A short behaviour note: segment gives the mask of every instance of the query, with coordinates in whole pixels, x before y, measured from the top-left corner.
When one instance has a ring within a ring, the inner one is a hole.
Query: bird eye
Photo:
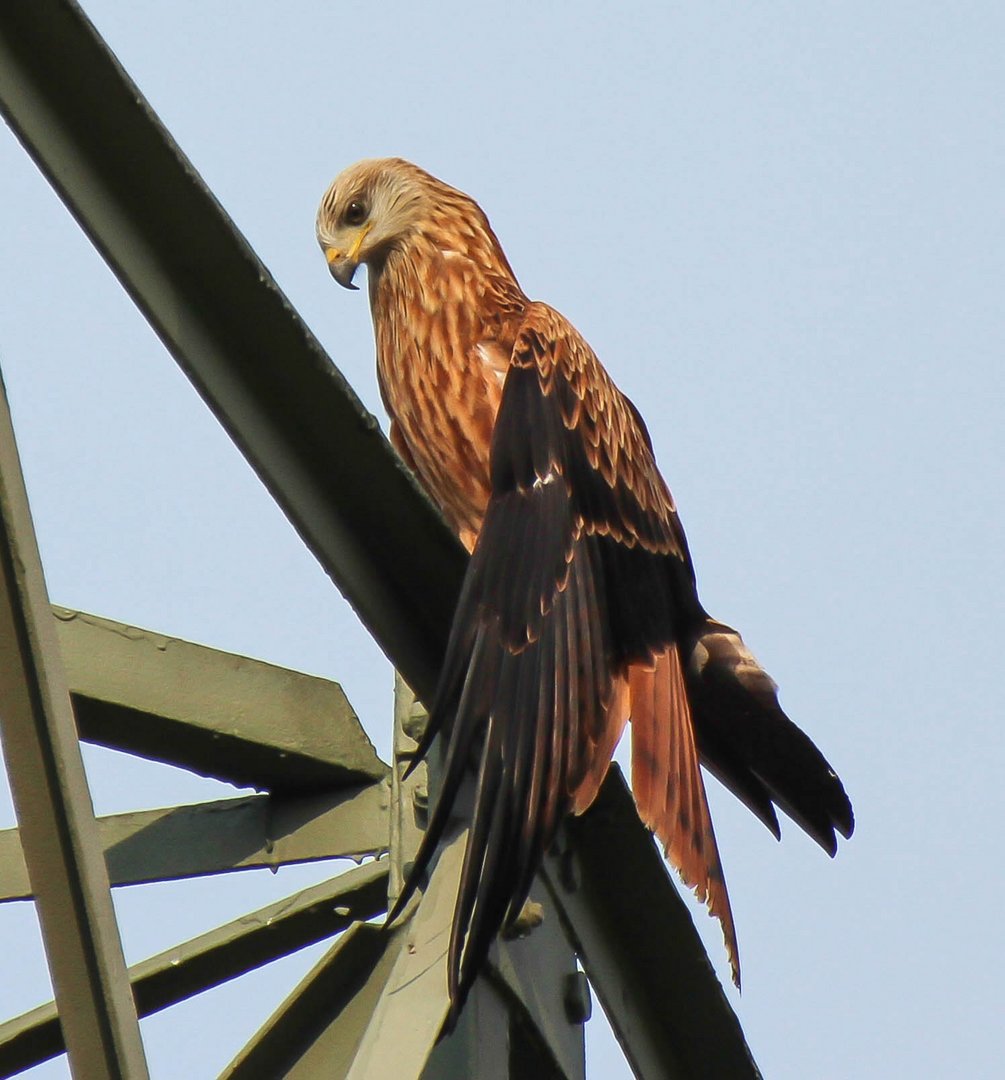
[[[348,206],[344,215],[344,220],[348,225],[355,226],[361,225],[367,219],[368,213],[365,204],[359,201],[353,201]]]

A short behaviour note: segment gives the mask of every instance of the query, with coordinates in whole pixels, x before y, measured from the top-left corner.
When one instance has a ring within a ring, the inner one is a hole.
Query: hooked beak
[[[355,290],[359,288],[353,284],[352,280],[360,262],[360,250],[367,235],[372,228],[372,224],[367,224],[360,229],[347,253],[330,246],[325,252],[330,271],[337,282],[345,288]]]
[[[353,284],[353,278],[359,264],[335,248],[327,248],[325,253],[331,274],[340,285],[349,290],[356,290],[359,288]]]

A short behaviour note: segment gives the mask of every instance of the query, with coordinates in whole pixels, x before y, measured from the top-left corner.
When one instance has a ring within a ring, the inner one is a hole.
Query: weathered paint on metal
[[[531,1077],[535,1080],[557,1080],[539,1060],[535,1060],[533,1071],[514,1073],[510,1069],[512,1017],[510,999],[488,980],[482,977],[476,983],[454,1030],[434,1046],[427,1062],[420,1075],[422,1080],[466,1080],[476,1077],[480,1080],[520,1080]],[[376,1080],[378,1074],[372,1073],[372,1080]]]
[[[659,859],[654,860],[654,843],[648,834],[624,824],[635,812],[631,794],[615,764],[594,805],[583,817],[568,823],[569,849],[546,859],[545,878],[623,1050],[637,1076],[646,1080],[756,1080],[760,1076],[737,1020],[714,973],[693,922]]]
[[[466,830],[460,830],[443,847],[420,903],[411,905],[409,920],[402,926],[406,944],[400,951],[347,1074],[348,1080],[374,1080],[381,1077],[418,1077],[438,1039],[448,1011],[447,976],[446,970],[448,932],[462,864]]]
[[[140,1016],[146,1016],[341,931],[354,922],[378,916],[386,907],[387,861],[369,863],[244,916],[138,964],[128,971]],[[55,1005],[50,1003],[0,1026],[0,1077],[9,1077],[62,1052],[64,1047]]]
[[[386,988],[387,980],[403,945],[404,931],[386,932],[372,925],[358,924],[350,928],[289,995],[221,1076],[220,1080],[259,1080],[263,1077],[282,1077],[286,1080],[315,1080],[319,1077],[340,1080],[347,1075],[370,1018]],[[397,1032],[394,1037],[407,1039],[406,1032]],[[409,1073],[392,1074],[406,1080]]]
[[[266,867],[274,870],[283,865],[338,858],[360,859],[387,854],[388,788],[384,781],[358,788],[342,789],[333,794],[302,797],[261,795],[109,816],[97,820],[111,885],[115,886],[139,884]],[[31,899],[31,890],[18,829],[0,831],[0,902]]]
[[[81,735],[85,740],[186,768],[241,786],[251,786],[275,792],[325,790],[388,776],[388,766],[381,762],[338,683],[67,608],[53,607],[56,624]]]
[[[461,549],[342,376],[77,5],[67,0],[34,0],[29,4],[5,4],[0,22],[0,106],[11,127],[306,542],[379,643],[422,696],[434,686],[465,563]],[[415,572],[416,548],[422,551],[423,574]]]
[[[408,865],[414,858],[420,843],[425,822],[429,795],[428,765],[424,762],[418,765],[406,780],[403,775],[411,760],[428,718],[424,708],[400,674],[395,672],[393,751],[391,782],[389,906],[396,900],[401,891]]]
[[[146,1077],[147,1072],[135,1009],[129,992],[121,944],[48,599],[6,397],[0,377],[0,730],[12,794],[56,999],[66,1006],[65,1031],[73,1076],[93,1080]]]
[[[576,957],[569,943],[555,905],[539,876],[531,890],[531,900],[541,905],[542,922],[519,940],[501,940],[492,951],[490,962],[493,983],[501,987],[513,1017],[512,1025],[524,1031],[525,1057],[533,1054],[538,1074],[555,1076],[564,1080],[583,1080],[586,1074],[585,1031],[582,1020],[570,1015],[565,1005],[569,980],[577,977]]]

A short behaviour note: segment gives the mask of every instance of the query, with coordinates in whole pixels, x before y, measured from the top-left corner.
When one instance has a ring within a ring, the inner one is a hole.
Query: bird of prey
[[[779,838],[776,804],[832,855],[853,829],[853,812],[840,780],[815,745],[780,709],[774,684],[733,628],[710,617],[699,602],[692,562],[673,498],[659,471],[644,422],[573,325],[553,308],[525,296],[483,211],[471,198],[401,158],[361,161],[342,172],[323,195],[316,235],[335,279],[348,289],[360,264],[366,264],[381,393],[391,421],[390,439],[471,554],[420,756],[439,733],[443,750],[442,788],[394,917],[415,889],[442,837],[461,786],[474,774],[474,801],[448,951],[448,987],[455,1018],[498,932],[518,916],[542,859],[565,816],[584,812],[596,797],[627,721],[632,723],[631,785],[639,814],[681,877],[720,921],[735,983],[740,977],[736,935],[699,764],[704,764]]]

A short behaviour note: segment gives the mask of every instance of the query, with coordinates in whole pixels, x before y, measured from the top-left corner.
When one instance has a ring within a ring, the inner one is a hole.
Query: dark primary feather
[[[429,732],[442,730],[446,747],[440,792],[412,872],[393,916],[401,909],[435,851],[466,775],[477,767],[474,807],[452,930],[448,971],[451,1000],[459,1008],[504,920],[518,914],[544,850],[570,807],[568,783],[581,770],[576,729],[602,710],[598,684],[604,680],[603,639],[588,561],[577,557],[566,567],[566,551],[572,548],[568,490],[562,481],[507,493],[489,508],[481,539],[474,553],[457,613],[436,703],[430,713]],[[533,520],[550,522],[547,532],[519,550],[510,574],[500,574],[493,550],[495,540],[526,537]],[[574,673],[583,667],[592,673],[581,680]]]

